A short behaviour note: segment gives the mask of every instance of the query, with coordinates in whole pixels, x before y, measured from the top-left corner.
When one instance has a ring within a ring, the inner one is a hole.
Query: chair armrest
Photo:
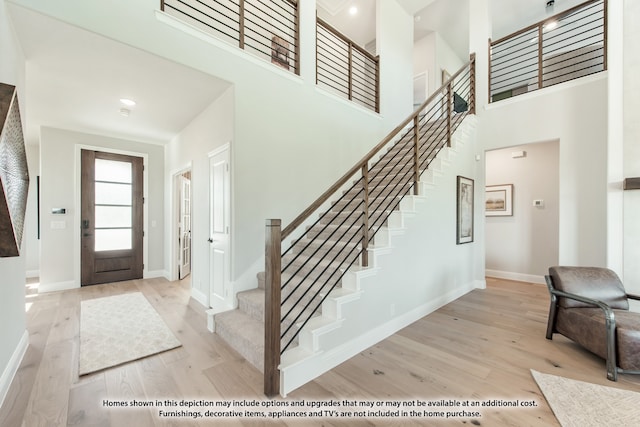
[[[639,300],[640,302],[640,295],[628,294],[627,293],[627,298],[635,300]]]

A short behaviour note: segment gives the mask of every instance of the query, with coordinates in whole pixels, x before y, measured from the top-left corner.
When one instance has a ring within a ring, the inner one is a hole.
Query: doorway
[[[485,168],[486,202],[492,201],[493,205],[485,204],[485,234],[485,251],[486,275],[491,277],[544,284],[544,277],[549,267],[559,263],[560,183],[559,154],[560,143],[556,140],[508,147],[487,151],[485,155]]]
[[[143,158],[132,156],[81,149],[81,286],[143,278]]]
[[[209,247],[210,267],[210,306],[215,310],[222,310],[227,309],[229,305],[228,301],[231,297],[229,288],[230,278],[230,220],[231,204],[230,197],[231,193],[230,170],[230,146],[227,144],[211,153],[209,158],[210,178],[210,196],[209,201],[210,221]]]
[[[178,224],[178,279],[181,280],[191,274],[191,255],[192,251],[191,244],[191,228],[192,224],[191,213],[192,209],[191,198],[191,171],[187,171],[182,173],[177,177],[179,193]]]

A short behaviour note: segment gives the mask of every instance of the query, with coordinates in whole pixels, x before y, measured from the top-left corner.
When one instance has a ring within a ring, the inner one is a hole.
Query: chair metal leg
[[[553,287],[552,280],[550,276],[545,276],[545,280],[550,291],[550,305],[548,318],[548,322],[546,334],[547,339],[551,340],[555,329],[555,325],[557,316],[557,308],[558,300],[555,294],[551,292],[554,288]]]
[[[606,364],[607,366],[607,378],[612,381],[617,381],[618,368],[617,367],[616,340],[615,332],[616,328],[615,316],[612,311],[608,310],[605,314],[606,328],[607,356]]]

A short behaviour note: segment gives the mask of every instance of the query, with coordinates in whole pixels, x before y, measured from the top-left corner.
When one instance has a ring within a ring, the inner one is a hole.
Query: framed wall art
[[[456,233],[457,233],[456,244],[461,244],[473,242],[474,234],[474,180],[460,176],[457,176],[457,200]]]
[[[485,206],[485,216],[513,216],[513,184],[506,184],[504,185],[494,185],[486,187]]]
[[[22,240],[29,183],[29,177],[17,94],[15,86],[0,83],[0,257],[12,257],[19,256]]]

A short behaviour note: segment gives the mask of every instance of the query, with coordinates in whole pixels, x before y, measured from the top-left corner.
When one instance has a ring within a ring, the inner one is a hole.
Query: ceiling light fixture
[[[355,6],[351,6],[349,10],[350,15],[352,15],[352,16],[357,14],[358,12],[358,8],[354,5]]]
[[[121,98],[120,101],[123,104],[131,107],[136,105],[136,102],[130,99],[126,98]]]
[[[554,9],[554,6],[555,0],[547,0],[546,3],[546,12],[549,13],[553,13]]]

